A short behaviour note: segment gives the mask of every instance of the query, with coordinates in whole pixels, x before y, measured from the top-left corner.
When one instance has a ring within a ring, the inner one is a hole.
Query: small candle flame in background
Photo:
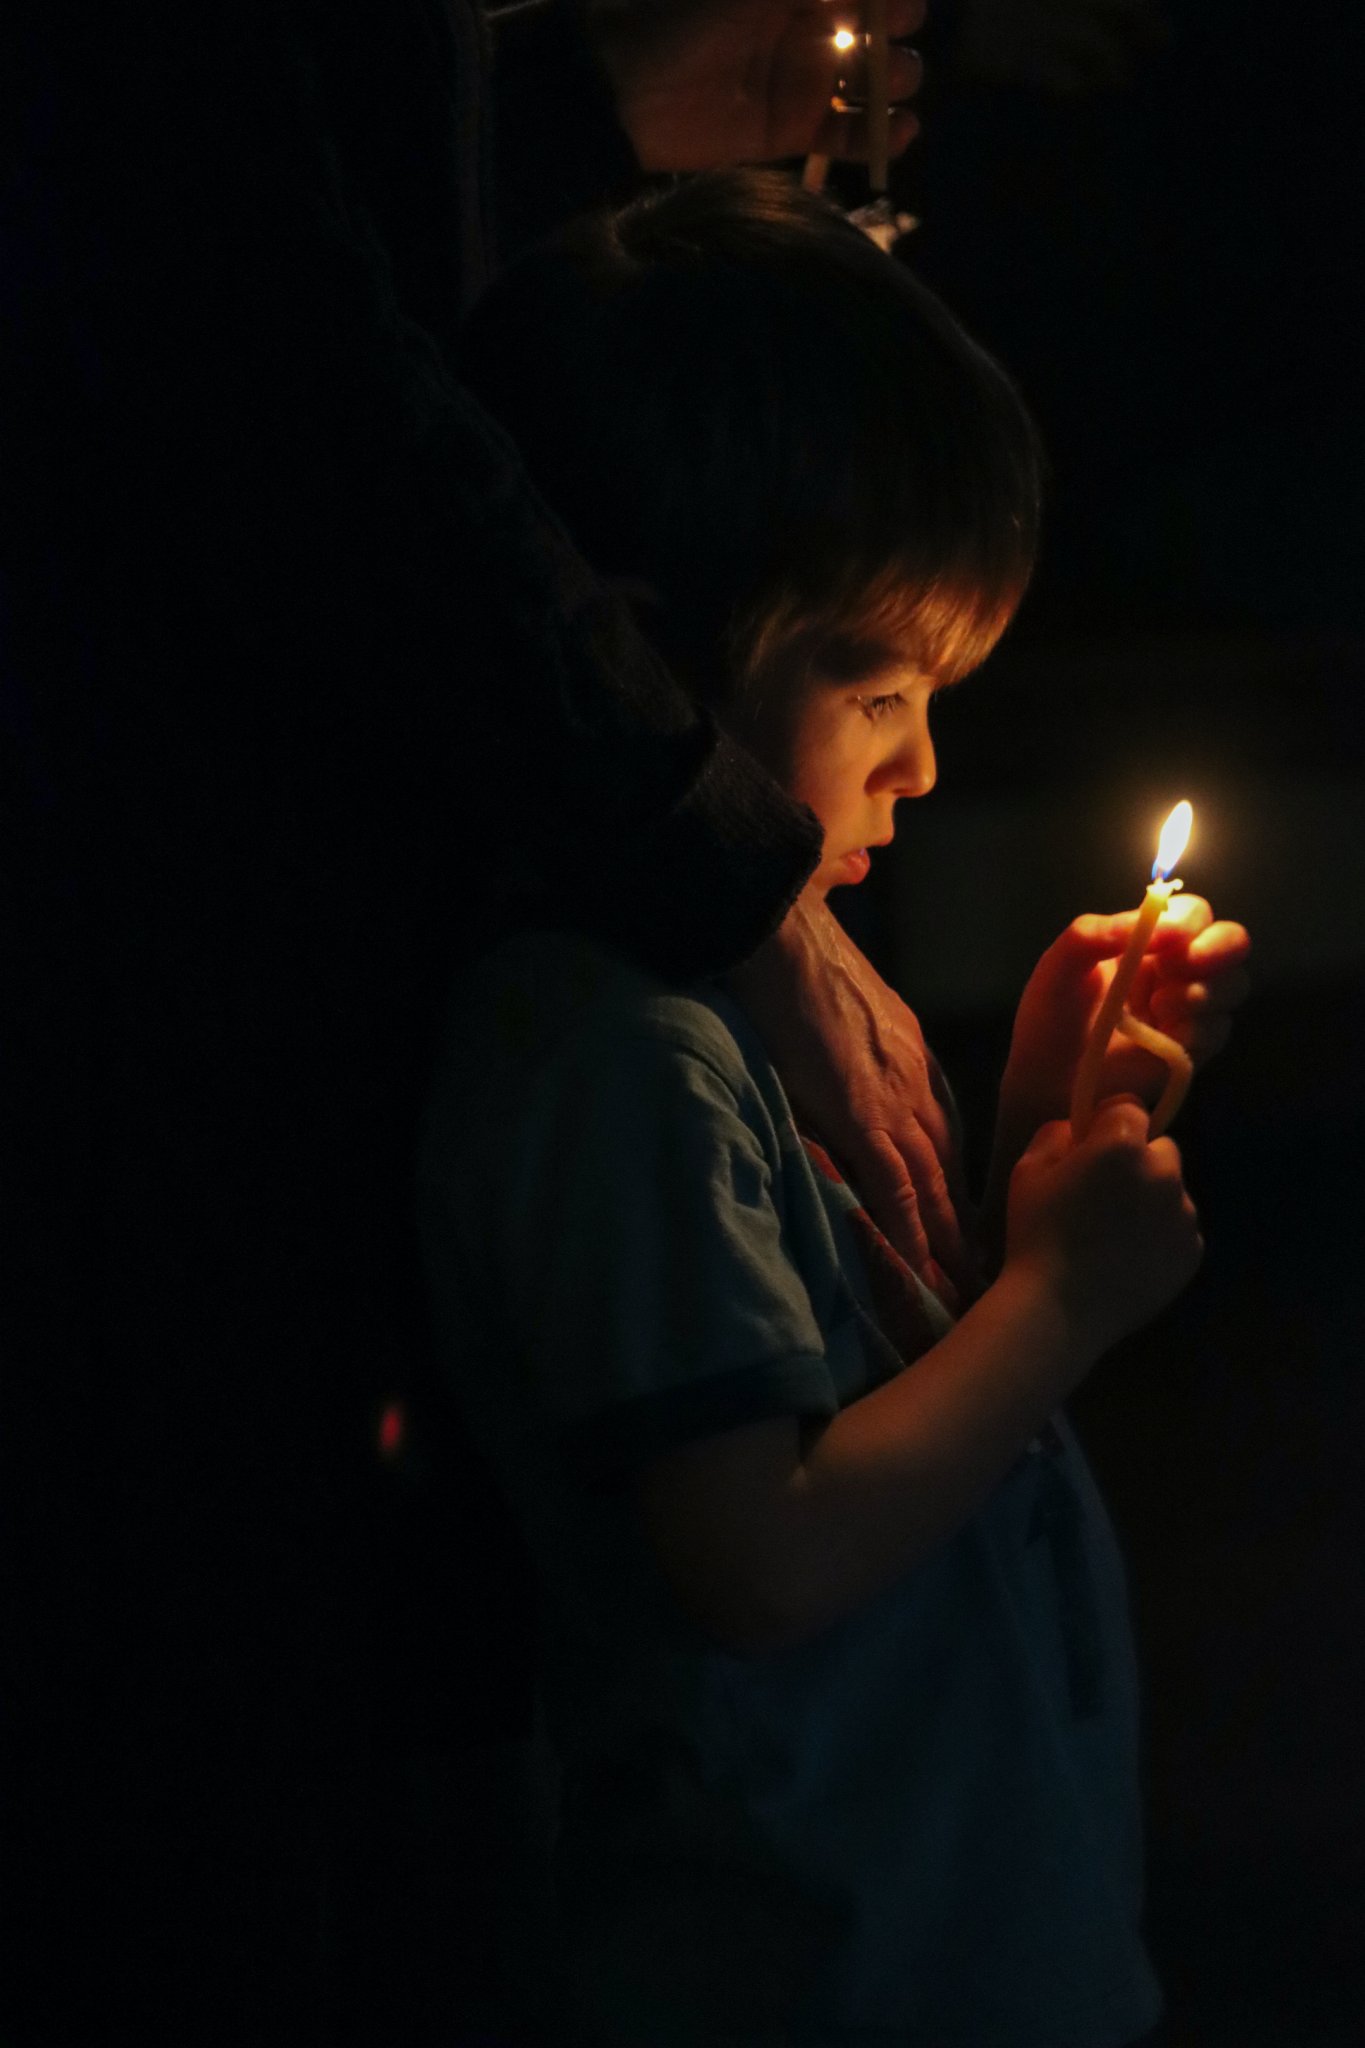
[[[887,0],[865,0],[866,18],[861,30],[845,25],[837,26],[830,39],[833,50],[845,58],[860,47],[866,76],[839,76],[831,105],[838,114],[863,112],[867,130],[867,162],[870,203],[849,213],[848,218],[889,254],[898,239],[919,224],[915,216],[894,211],[889,196],[889,143],[891,118]],[[816,149],[807,156],[800,181],[805,189],[817,193],[824,190],[830,167],[830,156]]]
[[[1167,879],[1187,847],[1192,830],[1193,810],[1188,800],[1182,800],[1171,811],[1161,829],[1157,854],[1151,871],[1153,882]]]

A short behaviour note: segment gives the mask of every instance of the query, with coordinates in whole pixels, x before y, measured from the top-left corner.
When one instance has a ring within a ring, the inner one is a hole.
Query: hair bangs
[[[994,648],[1015,613],[1031,573],[1032,551],[1021,547],[1013,559],[995,554],[985,559],[965,553],[927,576],[920,561],[895,562],[852,594],[843,629],[897,648],[921,671],[946,684],[957,681],[981,665]]]
[[[785,578],[781,588],[766,588],[733,622],[727,638],[728,663],[740,693],[767,690],[778,675],[861,673],[879,661],[902,661],[943,683],[955,682],[982,665],[1013,618],[1030,578],[1036,553],[1036,499],[1034,495],[1018,516],[972,521],[938,560],[926,559],[923,532],[914,534],[896,554],[871,559],[845,543],[804,574]]]
[[[945,682],[957,681],[987,658],[1017,610],[1033,572],[1039,541],[1044,457],[1032,422],[1010,378],[913,274],[843,223],[819,253],[834,249],[846,263],[839,331],[824,334],[817,381],[810,355],[786,331],[777,337],[772,353],[798,387],[771,439],[772,460],[749,468],[748,489],[767,538],[767,559],[737,607],[727,645],[738,687],[798,647],[808,667],[849,641],[904,659]],[[812,277],[808,303],[821,304]]]

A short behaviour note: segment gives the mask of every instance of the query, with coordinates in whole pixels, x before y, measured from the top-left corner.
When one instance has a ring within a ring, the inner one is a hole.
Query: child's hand
[[[1198,1068],[1225,1045],[1232,1029],[1232,1014],[1250,991],[1246,963],[1252,946],[1248,932],[1241,924],[1215,919],[1206,899],[1182,893],[1174,897],[1156,930],[1127,1002],[1132,1012],[1182,1043]]]
[[[1151,1319],[1189,1283],[1204,1254],[1197,1213],[1184,1187],[1179,1151],[1169,1138],[1147,1141],[1147,1109],[1127,1095],[1102,1103],[1083,1143],[1074,1144],[1068,1122],[1051,1122],[1039,1131],[1015,1167],[1009,1186],[1004,1265],[1024,1264],[1041,1273],[1065,1309],[1081,1357],[1092,1358]]]
[[[1016,1161],[1042,1125],[1068,1116],[1076,1066],[1137,916],[1136,910],[1113,914],[1077,917],[1043,955],[1025,987],[1017,1012],[1000,1097],[991,1164],[981,1212],[982,1237],[992,1260],[1000,1251],[1008,1183]],[[1199,1068],[1228,1040],[1233,1012],[1248,992],[1249,935],[1240,924],[1214,920],[1209,903],[1198,896],[1179,894],[1157,926],[1128,998],[1131,1011],[1181,1043]],[[1151,1109],[1164,1086],[1168,1069],[1160,1059],[1116,1033],[1102,1065],[1097,1097],[1136,1096]]]
[[[830,107],[843,64],[832,37],[844,16],[822,0],[588,0],[587,17],[616,96],[617,110],[644,170],[686,171],[737,163],[771,162],[816,150],[837,158],[861,161],[867,154],[866,126],[861,114],[835,114]],[[921,83],[919,58],[892,43],[890,81],[892,100],[912,98]],[[896,40],[915,33],[925,18],[924,0],[888,0],[889,32]],[[891,118],[891,155],[904,150],[918,129],[917,117],[901,106]],[[859,8],[844,10],[856,23]]]
[[[1020,999],[1001,1096],[1002,1118],[1016,1133],[1016,1153],[1043,1122],[1067,1115],[1076,1066],[1138,912],[1084,917],[1074,920],[1041,958]],[[1250,989],[1245,965],[1251,939],[1242,925],[1214,919],[1209,903],[1198,896],[1175,896],[1155,931],[1127,1000],[1132,1012],[1184,1045],[1198,1068],[1227,1042],[1233,1012]],[[1154,1105],[1167,1076],[1164,1062],[1117,1035],[1101,1069],[1099,1097],[1131,1093]]]

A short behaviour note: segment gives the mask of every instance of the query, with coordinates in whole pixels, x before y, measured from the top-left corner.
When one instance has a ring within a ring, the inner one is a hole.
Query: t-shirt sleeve
[[[771,1126],[742,1065],[717,1062],[706,1048],[642,1030],[577,1049],[537,1083],[498,1216],[499,1292],[511,1308],[517,1365],[530,1379],[533,1411],[566,1457],[587,1478],[610,1479],[683,1442],[777,1415],[827,1416],[839,1405],[808,1293],[783,1241]]]

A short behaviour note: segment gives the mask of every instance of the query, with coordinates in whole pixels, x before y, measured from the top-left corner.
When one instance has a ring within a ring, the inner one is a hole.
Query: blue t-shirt
[[[1155,2024],[1161,2004],[1141,1943],[1135,1684],[1121,1561],[1090,1475],[1064,1422],[1050,1426],[965,1527],[879,1598],[795,1649],[748,1659],[724,1653],[682,1611],[644,1539],[628,1481],[645,1461],[682,1442],[770,1416],[828,1417],[905,1367],[876,1323],[846,1191],[811,1165],[773,1070],[741,1012],[712,987],[678,993],[578,937],[537,934],[505,944],[459,984],[433,1094],[420,1171],[422,1222],[438,1330],[456,1393],[520,1520],[545,1591],[545,1705],[564,1785],[556,1867],[564,1933],[584,2016],[600,2040],[626,2048],[870,2044],[942,2048],[1119,2048]],[[924,1312],[944,1334],[949,1313],[921,1287]]]

